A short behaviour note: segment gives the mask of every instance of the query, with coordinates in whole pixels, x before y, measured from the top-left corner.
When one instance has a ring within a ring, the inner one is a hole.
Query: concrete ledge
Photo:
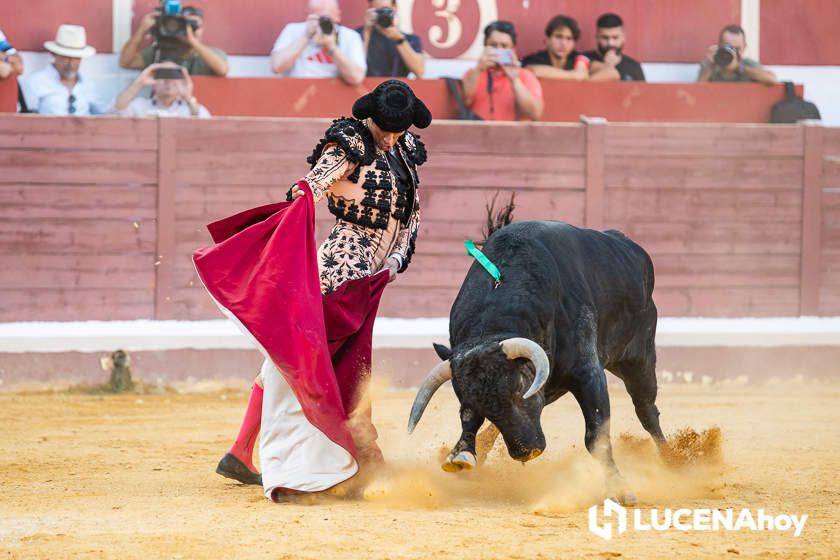
[[[194,321],[165,321],[137,320],[127,321],[36,322],[0,323],[0,353],[20,353],[109,352],[121,347],[132,352],[192,349],[252,349],[252,345],[233,323],[226,320]],[[658,325],[657,347],[771,347],[840,346],[840,318],[797,317],[793,318],[661,318]],[[399,319],[395,318],[378,318],[375,325],[373,344],[375,349],[430,349],[432,342],[448,343],[448,318]]]

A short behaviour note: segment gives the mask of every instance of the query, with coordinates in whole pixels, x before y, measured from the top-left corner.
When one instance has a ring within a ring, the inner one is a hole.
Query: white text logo
[[[603,504],[602,513],[603,520],[599,523],[599,507],[595,505],[588,509],[589,530],[606,540],[623,533],[630,529],[636,531],[661,531],[673,529],[684,531],[737,531],[747,529],[754,531],[788,531],[792,529],[795,537],[800,537],[808,515],[791,515],[787,514],[773,515],[765,513],[765,509],[759,509],[754,513],[749,509],[735,510],[731,508],[725,510],[706,508],[693,509],[683,508],[673,510],[669,508],[661,510],[655,508],[645,510],[636,508],[628,509],[608,498]]]

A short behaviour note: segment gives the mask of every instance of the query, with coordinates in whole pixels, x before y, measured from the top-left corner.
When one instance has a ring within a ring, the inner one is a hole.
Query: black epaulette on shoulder
[[[307,161],[310,165],[310,169],[314,167],[320,158],[326,145],[332,143],[338,144],[344,151],[349,161],[356,164],[369,165],[375,160],[376,152],[373,136],[361,120],[351,118],[342,117],[332,121],[324,136],[316,146]]]
[[[401,139],[405,150],[408,156],[416,166],[422,165],[427,159],[427,154],[424,143],[420,140],[420,136],[409,131],[407,131]]]

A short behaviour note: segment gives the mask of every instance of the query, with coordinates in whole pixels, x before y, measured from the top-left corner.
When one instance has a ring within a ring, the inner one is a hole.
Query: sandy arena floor
[[[764,509],[771,513],[809,514],[802,537],[776,532],[629,532],[606,542],[588,531],[586,508],[602,499],[602,476],[582,446],[583,423],[577,404],[568,396],[548,408],[542,418],[549,444],[545,454],[523,467],[507,458],[500,441],[480,470],[458,475],[444,473],[438,466],[439,449],[459,436],[455,398],[446,386],[436,397],[413,436],[406,436],[405,424],[413,392],[376,390],[375,418],[391,468],[368,487],[365,500],[347,501],[323,497],[295,503],[273,504],[264,499],[259,488],[239,485],[214,474],[215,464],[237,431],[247,396],[244,392],[226,391],[107,396],[66,393],[0,394],[0,558],[108,557],[113,558],[489,558],[836,558],[840,553],[840,492],[836,486],[840,469],[840,382],[794,382],[764,386],[712,385],[664,385],[658,402],[667,434],[687,426],[700,430],[719,425],[723,436],[723,461],[701,455],[693,465],[674,470],[663,466],[648,442],[618,434],[644,435],[622,387],[612,386],[613,434],[618,464],[639,496],[639,507]]]

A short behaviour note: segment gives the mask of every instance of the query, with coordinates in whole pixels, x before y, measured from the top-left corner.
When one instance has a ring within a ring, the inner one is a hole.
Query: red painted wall
[[[840,4],[835,0],[810,0],[806,3],[792,2],[781,0],[762,0],[761,5],[761,47],[760,54],[762,62],[766,64],[795,64],[840,65],[840,42],[836,33],[840,27]]]
[[[96,48],[98,52],[110,52],[112,47],[112,0],[37,0],[29,2],[8,1],[0,3],[0,28],[6,35],[10,43],[20,50],[44,51],[43,42],[54,39],[58,26],[63,23],[83,25],[86,29],[88,43]]]
[[[412,23],[432,57],[458,57],[480,32],[480,10],[496,5],[499,18],[513,21],[520,32],[520,55],[542,48],[544,26],[552,16],[561,13],[577,18],[582,31],[579,47],[584,50],[594,46],[595,21],[602,12],[616,10],[624,18],[627,37],[626,53],[640,60],[650,62],[697,62],[703,57],[706,47],[715,42],[719,29],[726,24],[740,22],[740,0],[700,0],[693,2],[673,2],[642,0],[625,0],[619,4],[612,0],[468,0],[462,0],[455,14],[462,26],[462,37],[446,50],[433,45],[429,34],[432,27],[439,27],[444,41],[450,31],[437,6],[442,0],[413,0]],[[806,4],[775,0],[764,0],[761,4],[761,62],[772,64],[840,64],[840,44],[833,35],[840,24],[840,12],[836,0],[809,0]],[[207,17],[206,41],[232,54],[267,55],[285,23],[304,19],[306,12],[306,1],[286,2],[259,0],[243,3],[220,0],[184,0],[204,9]],[[91,44],[101,52],[111,51],[112,2],[108,0],[40,0],[23,6],[18,2],[0,2],[0,27],[18,48],[26,50],[43,50],[43,42],[52,38],[59,23],[78,23],[86,26]],[[353,27],[360,25],[366,4],[363,0],[340,0],[344,24]],[[134,0],[135,21],[159,3],[154,0]],[[408,10],[410,0],[401,0]]]

